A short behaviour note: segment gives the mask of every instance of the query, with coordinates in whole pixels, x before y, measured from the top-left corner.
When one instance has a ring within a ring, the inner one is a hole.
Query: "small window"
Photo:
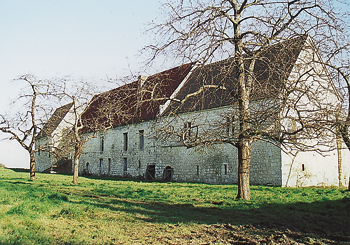
[[[112,173],[111,172],[111,158],[108,158],[108,174]]]
[[[138,167],[140,170],[141,166],[141,161],[139,159],[138,164],[139,164]]]
[[[102,135],[100,145],[100,151],[104,151],[104,138]]]
[[[123,134],[124,142],[124,151],[127,151],[128,149],[128,133],[127,132]]]
[[[305,165],[303,164],[300,166],[302,167],[302,171],[305,171]]]
[[[227,175],[228,173],[228,165],[226,164],[222,165],[224,166],[224,175]]]
[[[127,165],[127,158],[123,158],[123,171],[126,172],[128,170]]]
[[[100,174],[103,175],[103,159],[100,159]]]
[[[196,174],[199,175],[199,165],[197,165],[196,168]]]
[[[139,148],[140,150],[144,150],[144,130],[139,130]]]

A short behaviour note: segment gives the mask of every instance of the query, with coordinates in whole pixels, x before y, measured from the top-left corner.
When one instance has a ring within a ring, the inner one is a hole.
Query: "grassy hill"
[[[118,179],[79,178],[80,185],[72,185],[72,176],[62,175],[37,174],[37,180],[30,182],[28,173],[0,168],[0,244],[190,244],[248,244],[281,243],[288,244],[297,242],[307,244],[350,244],[350,194],[346,189],[336,188],[288,188],[252,186],[252,201],[235,200],[237,185],[216,185],[185,183],[163,183],[134,181]]]

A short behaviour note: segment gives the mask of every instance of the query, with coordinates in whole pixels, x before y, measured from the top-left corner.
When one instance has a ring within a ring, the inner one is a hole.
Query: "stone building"
[[[184,65],[147,77],[142,76],[136,81],[95,96],[82,115],[82,120],[86,128],[82,132],[83,136],[96,136],[86,143],[80,161],[80,172],[96,175],[124,176],[154,180],[200,182],[219,184],[237,183],[238,153],[234,145],[224,142],[233,141],[236,134],[237,120],[237,81],[234,68],[234,59],[227,59],[211,64],[202,66],[195,62]],[[269,128],[273,117],[284,114],[285,119],[279,121],[278,127],[294,131],[299,126],[295,113],[286,112],[289,104],[275,99],[284,88],[292,85],[312,67],[315,74],[303,80],[303,86],[307,85],[313,94],[317,93],[318,99],[324,101],[326,106],[331,105],[335,107],[342,103],[333,84],[329,79],[325,68],[313,62],[316,55],[310,38],[304,36],[277,44],[261,55],[256,63],[254,71],[255,78],[251,104],[252,108],[276,108],[276,113],[266,110],[265,115],[257,114],[257,121],[264,117],[263,127]],[[300,148],[286,148],[277,142],[269,142],[262,139],[254,142],[252,146],[251,167],[250,172],[252,184],[287,186],[347,185],[350,168],[350,152],[343,147],[343,143],[333,133],[327,133],[324,138],[330,147],[326,148],[322,145],[316,150],[310,151],[306,146],[304,151]],[[186,141],[197,140],[204,135],[210,139],[220,137],[221,141],[202,147],[187,148]],[[287,99],[294,102],[298,97],[297,104],[311,111],[313,104],[311,97],[300,97],[292,92]],[[321,139],[305,139],[297,134],[290,136],[290,141],[301,142],[311,145],[321,142]],[[99,116],[103,110],[104,116]]]
[[[35,145],[36,151],[35,155],[36,161],[36,172],[52,172],[55,168],[55,172],[66,173],[72,173],[72,162],[70,158],[70,153],[71,149],[66,147],[67,139],[68,139],[67,134],[71,129],[74,118],[74,113],[70,110],[72,110],[73,103],[69,103],[58,108],[55,111],[44,126],[38,135],[36,139]]]

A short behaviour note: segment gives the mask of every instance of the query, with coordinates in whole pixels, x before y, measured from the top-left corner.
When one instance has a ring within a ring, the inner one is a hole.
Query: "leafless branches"
[[[24,82],[25,86],[23,90],[12,104],[12,110],[6,115],[0,115],[1,119],[0,124],[0,130],[5,134],[9,135],[8,139],[17,141],[25,150],[27,150],[30,156],[30,177],[33,181],[35,178],[35,151],[34,146],[36,139],[38,133],[46,120],[51,108],[46,101],[52,96],[52,91],[47,81],[38,79],[32,75],[28,74],[19,77],[19,78],[12,81],[17,84]]]
[[[322,152],[335,148],[331,135],[336,131],[333,123],[337,116],[335,112],[341,108],[341,100],[327,71],[320,63],[334,61],[344,38],[343,32],[345,25],[329,0],[278,0],[274,1],[260,0],[247,0],[243,1],[223,0],[208,1],[204,0],[187,0],[163,4],[167,17],[163,23],[153,24],[150,30],[154,32],[157,38],[154,45],[147,46],[146,50],[150,51],[150,63],[161,57],[173,57],[181,62],[204,61],[204,65],[197,69],[197,73],[192,75],[188,84],[195,84],[193,88],[184,86],[183,93],[168,99],[168,110],[169,120],[179,122],[179,113],[192,112],[201,113],[201,119],[192,121],[180,130],[165,122],[161,130],[165,138],[171,135],[178,137],[180,142],[189,147],[222,143],[228,143],[238,148],[239,156],[239,189],[238,198],[249,199],[249,175],[251,144],[257,140],[268,141],[288,151],[311,150]],[[200,110],[225,107],[230,109],[218,112],[215,120]],[[162,100],[151,95],[149,99]],[[227,59],[220,62],[208,64],[221,59]],[[152,89],[148,89],[148,93],[152,94]]]

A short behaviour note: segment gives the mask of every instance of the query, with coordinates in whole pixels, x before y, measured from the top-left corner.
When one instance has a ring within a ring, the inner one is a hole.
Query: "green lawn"
[[[216,185],[185,183],[165,183],[147,182],[113,179],[79,178],[80,185],[72,185],[72,176],[62,175],[37,174],[37,180],[29,181],[29,173],[0,168],[0,244],[191,244],[217,244],[242,243],[251,244],[276,243],[337,244],[350,242],[350,194],[346,189],[334,188],[288,188],[252,186],[252,201],[235,200],[237,185]]]

